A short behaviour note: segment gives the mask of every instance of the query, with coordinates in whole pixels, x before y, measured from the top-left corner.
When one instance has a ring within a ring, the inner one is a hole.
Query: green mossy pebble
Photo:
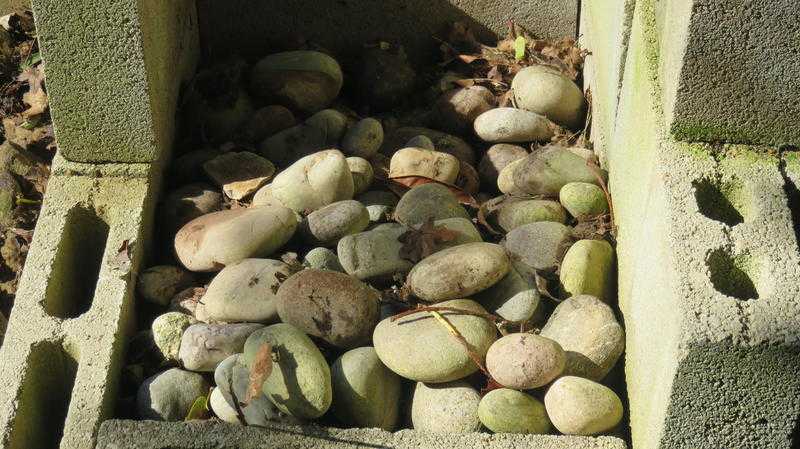
[[[353,427],[378,428],[390,431],[396,427],[400,413],[401,378],[383,365],[373,347],[360,347],[346,352],[334,362],[331,368],[333,391],[333,413],[343,424]]]
[[[522,392],[506,388],[502,388],[491,391],[482,398],[478,408],[478,415],[481,422],[488,429],[495,433],[538,434],[548,434],[551,424],[543,404],[532,396]]]
[[[604,191],[598,185],[581,182],[573,182],[567,184],[562,187],[559,193],[559,200],[565,209],[574,217],[581,217],[602,215],[609,211],[608,204]]]

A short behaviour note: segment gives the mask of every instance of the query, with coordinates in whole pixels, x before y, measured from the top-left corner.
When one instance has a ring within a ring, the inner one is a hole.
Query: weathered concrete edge
[[[612,437],[578,437],[476,433],[468,434],[437,434],[408,430],[404,430],[392,433],[378,429],[341,429],[273,424],[269,428],[245,427],[213,420],[183,423],[166,423],[150,421],[132,421],[110,420],[103,423],[98,436],[97,449],[195,449],[213,447],[234,447],[244,449],[263,447],[344,449],[369,447],[376,448],[421,449],[470,449],[478,447],[485,449],[625,449],[626,445],[622,440]]]

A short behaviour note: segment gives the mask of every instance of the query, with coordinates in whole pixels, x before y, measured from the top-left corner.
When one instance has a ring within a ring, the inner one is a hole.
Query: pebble
[[[520,108],[540,114],[560,125],[572,129],[581,128],[585,103],[582,91],[573,81],[555,69],[541,65],[534,65],[523,69],[518,72],[512,81],[512,90],[514,94],[515,104]]]
[[[517,143],[549,140],[553,136],[553,132],[544,116],[525,110],[508,107],[490,109],[478,116],[474,122],[474,131],[483,141],[493,143]]]
[[[580,295],[566,299],[557,306],[539,334],[558,342],[567,354],[565,374],[584,377],[597,381],[602,380],[614,366],[624,350],[625,343],[624,330],[617,320],[611,307],[594,297],[586,295]]]
[[[167,194],[160,206],[162,221],[170,238],[182,227],[191,220],[206,214],[220,210],[222,206],[222,195],[211,185],[204,183],[191,183],[178,188]]]
[[[440,96],[433,107],[432,113],[435,121],[441,129],[455,133],[462,133],[472,129],[473,123],[478,116],[494,107],[495,98],[490,90],[482,86],[472,86],[449,90]]]
[[[369,224],[369,213],[363,204],[354,200],[344,200],[327,205],[309,214],[300,226],[300,233],[308,244],[319,246],[335,246],[342,237],[360,232],[366,229]]]
[[[534,281],[526,279],[512,266],[507,275],[495,284],[487,289],[474,295],[474,299],[483,305],[489,311],[507,320],[514,322],[526,322],[532,318],[540,302],[540,296]]]
[[[280,285],[280,280],[286,278],[292,274],[291,268],[285,263],[275,260],[250,258],[225,267],[213,279],[209,285],[202,299],[206,320],[217,322],[236,322],[269,323],[277,320],[276,299],[275,293]]]
[[[305,121],[306,124],[313,126],[323,131],[326,145],[331,146],[336,146],[345,134],[348,124],[348,117],[343,113],[335,109],[324,109],[314,114]]]
[[[488,149],[478,165],[478,170],[482,183],[493,186],[497,184],[498,177],[502,170],[511,163],[517,160],[525,158],[528,153],[523,147],[517,145],[500,143],[493,145]]]
[[[460,166],[460,161],[450,154],[418,148],[404,148],[394,153],[391,158],[389,172],[389,178],[398,178],[412,176],[419,176],[432,179],[449,184],[454,184],[459,174]]]
[[[210,386],[202,375],[186,371],[176,368],[172,368],[146,379],[139,388],[137,394],[137,411],[140,418],[144,419],[162,421],[183,421],[197,398],[206,395]]]
[[[564,376],[553,383],[545,395],[544,400],[547,413],[556,429],[566,435],[580,435],[587,436],[600,434],[609,431],[619,424],[623,415],[623,406],[619,397],[609,388],[591,380],[573,376]]]
[[[282,283],[277,293],[277,310],[282,322],[291,324],[309,335],[321,338],[337,348],[348,349],[360,346],[368,343],[373,329],[378,322],[380,297],[377,291],[355,278],[343,273],[323,270],[307,269],[291,276]]]
[[[401,378],[383,365],[373,347],[360,347],[346,352],[331,365],[333,392],[332,412],[340,422],[349,427],[380,428],[391,432],[396,428],[400,414]]]
[[[182,336],[185,330],[190,326],[198,322],[194,317],[178,312],[169,312],[160,315],[153,320],[151,327],[154,343],[166,360],[171,361],[177,361],[178,359]]]
[[[471,165],[465,162],[460,161],[459,175],[455,182],[456,186],[463,190],[465,192],[471,195],[476,195],[479,193],[480,183],[480,177],[476,169]]]
[[[369,214],[371,223],[381,223],[387,221],[390,215],[394,209],[399,199],[394,193],[386,191],[368,191],[356,197],[356,200],[365,205]]]
[[[245,341],[251,333],[263,327],[259,324],[246,323],[232,324],[213,324],[200,323],[192,325],[186,329],[182,337],[179,354],[179,360],[187,370],[194,371],[213,372],[218,364],[228,356],[242,351]]]
[[[215,415],[219,419],[226,422],[236,424],[241,424],[238,413],[233,405],[227,401],[219,388],[214,388],[208,398],[208,407]]]
[[[147,268],[139,274],[136,285],[139,296],[143,299],[151,303],[161,306],[167,306],[172,298],[180,291],[194,284],[195,280],[193,275],[185,270],[179,267],[171,265],[160,265]]]
[[[598,175],[605,179],[605,172],[598,168],[594,170],[587,164],[586,160],[569,151],[557,146],[547,146],[528,155],[514,170],[514,184],[516,189],[527,194],[533,195],[558,196],[562,187],[571,182],[582,182],[598,184]]]
[[[204,171],[216,184],[220,186],[227,197],[236,200],[240,200],[254,193],[262,186],[269,181],[275,172],[275,166],[268,160],[249,151],[225,153],[203,164]]]
[[[436,252],[444,249],[462,245],[469,243],[482,242],[483,240],[479,231],[472,221],[464,218],[449,218],[447,219],[437,220],[433,223],[435,227],[440,227],[453,232],[453,238],[447,241],[437,242]]]
[[[258,152],[271,161],[280,166],[287,166],[298,159],[305,156],[315,153],[324,149],[328,146],[327,141],[328,137],[325,131],[315,126],[308,124],[298,124],[277,133],[261,141],[258,146]]]
[[[367,191],[372,185],[374,178],[374,170],[371,163],[365,159],[360,157],[348,157],[346,159],[354,184],[354,195],[359,195]]]
[[[566,212],[559,202],[547,200],[513,200],[503,202],[496,213],[496,219],[499,226],[507,232],[524,225],[536,222],[547,221],[561,223],[566,222]]]
[[[221,395],[229,407],[233,408],[234,404],[238,403],[244,419],[247,425],[266,426],[272,421],[278,421],[290,423],[299,423],[296,419],[279,411],[275,405],[263,394],[255,396],[249,403],[245,403],[250,382],[250,370],[245,364],[244,355],[240,353],[229,356],[220,363],[214,372],[214,380],[217,387],[214,391]],[[240,423],[238,414],[234,416],[226,415],[236,420],[227,422]],[[220,416],[224,420],[228,420]]]
[[[408,147],[425,149],[433,151],[436,150],[433,141],[428,137],[424,135],[419,135],[413,137],[407,141],[403,147],[406,148]]]
[[[387,367],[402,377],[420,382],[439,383],[461,379],[477,371],[477,367],[462,346],[440,322],[427,312],[420,312],[411,314],[397,320],[385,319],[378,324],[373,334],[373,344],[380,359]],[[493,323],[481,317],[450,312],[441,313],[464,338],[477,355],[482,358],[496,338],[496,329]],[[455,308],[480,313],[487,313],[477,302],[466,299],[441,302],[438,306]]]
[[[479,431],[481,425],[478,414],[478,409],[481,397],[477,390],[464,381],[455,381],[441,384],[426,384],[422,382],[417,383],[413,393],[411,412],[412,425],[415,430],[436,433],[470,433]]]
[[[263,206],[244,209],[227,210],[216,212],[199,217],[186,224],[175,236],[175,252],[180,262],[191,271],[218,271],[228,265],[233,264],[247,258],[258,257],[267,257],[279,249],[291,239],[297,227],[297,220],[293,211],[283,206]]]
[[[570,296],[586,294],[594,296],[604,301],[610,301],[614,294],[614,285],[615,263],[614,250],[606,240],[579,240],[569,248],[565,255],[560,268],[559,276],[561,289],[565,296]]]
[[[492,286],[509,273],[510,261],[503,247],[494,243],[477,242],[457,246],[445,249],[427,257],[414,266],[407,278],[406,282],[413,294],[428,302],[438,302],[453,299],[468,297]]]
[[[511,162],[502,169],[499,174],[497,180],[497,187],[500,192],[506,194],[512,194],[519,191],[514,183],[514,174],[517,167],[524,163],[525,157]]]
[[[566,357],[564,351],[558,343],[548,338],[528,333],[512,333],[504,336],[496,341],[489,349],[486,356],[486,368],[495,380],[500,384],[511,389],[526,390],[537,388],[547,385],[563,373]]]
[[[567,184],[562,187],[559,193],[559,200],[566,210],[574,217],[596,216],[608,213],[609,209],[607,200],[604,192],[598,185],[581,182],[573,182]]]
[[[273,100],[290,108],[309,113],[316,112],[328,106],[338,95],[343,83],[343,75],[340,67],[336,60],[326,54],[314,51],[299,50],[272,54],[263,58],[254,65],[250,74],[250,89],[257,96],[266,100]]]
[[[337,253],[344,270],[350,275],[362,280],[378,283],[391,280],[394,275],[408,272],[414,266],[411,262],[399,256],[403,244],[397,239],[409,229],[404,226],[396,223],[387,223],[380,228],[343,237],[337,244]]]
[[[322,247],[317,247],[310,250],[304,257],[302,262],[304,266],[308,268],[341,272],[345,271],[340,262],[335,252],[328,248]]]
[[[469,214],[459,203],[457,198],[446,186],[436,183],[429,183],[412,188],[402,196],[397,205],[394,214],[397,221],[409,226],[422,224],[431,219],[436,220],[459,217],[469,219]]]
[[[280,411],[299,419],[314,419],[323,415],[332,403],[332,389],[330,368],[322,354],[307,335],[297,328],[289,324],[278,323],[259,330],[250,335],[245,343],[244,358],[246,366],[252,367],[257,353],[264,343],[271,345],[274,361],[271,373],[263,383],[263,393]]]
[[[189,288],[182,290],[171,299],[169,307],[169,311],[174,311],[196,317],[196,310],[200,299],[206,291],[205,287],[189,287]]]
[[[536,222],[518,227],[507,234],[502,244],[508,252],[514,265],[523,276],[532,276],[538,272],[553,272],[558,268],[563,257],[568,248],[572,243],[571,228],[560,223],[552,222]]]
[[[295,117],[289,109],[280,105],[268,105],[255,111],[249,119],[245,121],[239,131],[239,135],[245,142],[258,143],[266,138],[297,124]]]
[[[293,210],[299,212],[310,212],[337,201],[352,199],[354,191],[353,179],[345,157],[339,150],[326,150],[303,157],[276,176],[271,184],[271,196]]]
[[[549,434],[551,424],[544,405],[532,396],[526,393],[506,388],[491,390],[481,399],[478,409],[478,415],[481,423],[492,432],[497,433],[528,434]]]
[[[385,155],[390,156],[399,149],[407,147],[406,142],[418,136],[424,136],[431,140],[433,147],[438,151],[450,154],[460,160],[471,164],[475,164],[475,153],[471,146],[464,140],[454,135],[431,129],[422,127],[401,127],[386,135],[381,151]]]
[[[377,46],[364,49],[355,67],[356,81],[358,88],[356,93],[362,102],[377,110],[387,110],[404,101],[413,90],[416,82],[416,73],[407,58],[406,54],[401,47],[394,47],[387,49]]]
[[[356,123],[347,130],[342,139],[341,144],[342,151],[347,155],[365,158],[370,158],[376,154],[382,145],[384,136],[383,128],[380,122],[373,118],[364,118]]]

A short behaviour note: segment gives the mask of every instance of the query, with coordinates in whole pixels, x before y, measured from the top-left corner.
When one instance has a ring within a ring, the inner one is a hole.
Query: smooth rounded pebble
[[[547,200],[535,200],[506,201],[502,204],[496,214],[496,220],[500,227],[507,232],[509,232],[518,227],[535,222],[548,221],[563,223],[566,221],[566,212],[559,202]]]
[[[533,276],[537,271],[552,272],[558,268],[565,253],[572,243],[572,228],[560,223],[543,221],[517,227],[506,235],[503,245],[508,252],[515,266],[522,275]]]
[[[326,205],[343,200],[352,199],[354,191],[353,179],[345,157],[339,150],[325,150],[301,158],[276,176],[271,184],[271,196],[287,207],[300,213],[316,210]]]
[[[359,195],[367,191],[372,185],[374,178],[374,170],[371,163],[367,160],[361,157],[348,157],[346,160],[352,176],[354,185],[354,195]]]
[[[228,322],[246,322],[267,323],[277,321],[276,298],[275,292],[280,285],[280,279],[284,279],[292,274],[290,267],[281,261],[266,259],[246,259],[240,262],[226,267],[216,275],[209,285],[202,299],[206,319],[213,321]]]
[[[160,216],[167,233],[171,237],[184,225],[197,217],[220,210],[222,206],[222,194],[214,187],[205,183],[191,183],[178,188],[168,193],[159,208],[161,212]]]
[[[323,270],[306,269],[291,276],[282,283],[277,294],[277,305],[278,313],[282,321],[293,325],[310,335],[318,337],[339,348],[348,349],[367,344],[379,317],[379,304],[380,300],[378,292],[366,284],[347,274]]]
[[[469,214],[459,203],[457,198],[446,186],[435,183],[429,183],[412,188],[402,196],[395,209],[395,218],[400,222],[408,226],[421,224],[431,219],[436,220],[459,217],[470,219]]]
[[[139,388],[137,395],[137,410],[140,418],[161,421],[182,421],[187,415],[191,407],[197,398],[208,393],[209,385],[202,375],[186,371],[177,368],[173,368],[157,374],[145,380]]]
[[[395,274],[408,272],[414,264],[399,255],[403,245],[398,238],[409,230],[405,226],[395,223],[385,223],[379,228],[356,234],[346,236],[339,241],[337,247],[337,252],[340,262],[347,273],[361,280],[367,280],[371,282],[379,282],[391,280]]]
[[[501,171],[512,162],[526,157],[528,153],[523,147],[511,144],[495,144],[488,149],[478,165],[478,171],[480,175],[481,182],[485,185],[489,185],[493,186],[497,184],[498,177]]]
[[[306,112],[316,112],[328,106],[338,95],[343,83],[343,75],[340,67],[336,60],[326,54],[314,51],[299,50],[272,54],[263,58],[254,65],[250,74],[250,88],[257,96],[267,100],[273,100],[291,108]]]
[[[264,206],[222,211],[202,216],[186,224],[175,237],[175,251],[178,259],[188,269],[194,271],[218,271],[228,265],[236,263],[247,258],[269,256],[286,244],[293,235],[297,226],[297,220],[294,213],[289,209],[281,206]]]
[[[278,132],[293,126],[297,123],[293,113],[286,107],[279,105],[269,105],[255,111],[252,115],[242,126],[239,131],[239,134],[244,141],[252,143],[259,143],[264,139]]]
[[[582,125],[582,121],[585,101],[581,89],[570,79],[555,69],[541,65],[534,65],[523,69],[518,72],[512,81],[512,88],[516,105],[521,108],[540,114],[561,125],[571,129],[577,129]]]
[[[264,326],[252,323],[218,324],[197,323],[190,326],[186,329],[182,337],[179,353],[179,359],[181,363],[187,370],[196,371],[213,372],[221,361],[233,354],[241,352],[245,342],[249,335]]]
[[[345,114],[335,109],[324,109],[314,114],[305,121],[306,124],[313,126],[323,131],[324,140],[327,145],[336,146],[344,135],[347,129],[348,119]]]
[[[237,411],[225,398],[219,388],[215,388],[208,397],[208,405],[211,411],[221,420],[230,423],[237,424],[241,424]]]
[[[525,110],[507,107],[490,109],[478,116],[474,122],[474,131],[484,142],[499,143],[517,143],[549,140],[553,136],[553,132],[544,116]]]
[[[531,195],[557,196],[563,186],[572,182],[581,182],[598,184],[600,179],[607,179],[605,171],[589,164],[585,159],[562,147],[551,145],[533,152],[515,167],[513,175],[515,189]]]
[[[475,164],[475,153],[471,146],[464,140],[454,135],[431,129],[422,127],[402,127],[394,130],[386,135],[381,151],[384,155],[391,156],[395,151],[410,146],[405,144],[412,138],[422,135],[430,139],[435,150],[450,154],[454,156],[461,161],[471,164]],[[422,149],[427,147],[420,146]]]
[[[481,399],[478,409],[478,415],[482,424],[491,431],[495,433],[534,434],[547,434],[552,427],[543,404],[532,396],[522,392],[506,388],[491,390]]]
[[[155,344],[166,360],[173,361],[178,361],[182,337],[186,329],[192,325],[198,322],[194,317],[178,312],[169,312],[160,315],[153,320],[151,327]]]
[[[441,95],[434,105],[432,113],[436,122],[441,129],[456,133],[462,133],[470,129],[478,116],[494,107],[495,98],[490,90],[482,86],[473,86],[469,87],[458,88],[448,91]]]
[[[400,412],[401,378],[383,365],[373,347],[360,347],[346,352],[335,361],[331,367],[333,391],[333,400],[332,411],[339,421],[350,427],[379,428],[389,431],[394,430],[397,425]]]
[[[464,381],[455,381],[441,384],[426,384],[422,382],[418,382],[413,392],[411,412],[412,425],[415,430],[437,433],[472,433],[480,430],[480,423],[478,415],[478,409],[481,397],[477,390]]]
[[[525,157],[513,161],[506,165],[500,172],[497,179],[497,187],[500,192],[506,194],[511,194],[519,191],[514,183],[514,174],[517,167],[525,162]]]
[[[354,200],[343,200],[325,206],[309,214],[300,226],[300,232],[307,244],[326,246],[336,245],[342,237],[363,231],[369,224],[369,213],[363,204]]]
[[[342,139],[341,146],[343,152],[348,155],[366,158],[370,158],[376,154],[382,145],[384,136],[383,129],[381,122],[373,118],[364,118],[356,123],[348,129]]]
[[[260,142],[258,146],[258,152],[269,160],[283,168],[300,158],[322,150],[328,147],[326,132],[318,127],[305,123],[290,127],[268,137]]]
[[[609,431],[619,424],[623,415],[623,406],[621,400],[614,391],[607,387],[591,380],[573,376],[564,376],[554,382],[545,395],[544,401],[547,412],[555,428],[565,435],[596,435]]]
[[[341,272],[345,272],[335,252],[328,248],[322,247],[317,247],[310,250],[304,257],[302,262],[305,267],[315,269],[327,270]]]
[[[418,148],[403,148],[393,154],[390,161],[389,178],[399,178],[411,176],[420,176],[451,184],[455,183],[460,171],[460,161],[451,155],[446,153]]]
[[[559,200],[566,210],[574,217],[581,217],[602,215],[609,212],[608,203],[604,191],[598,186],[594,184],[579,182],[574,182],[566,184],[562,187],[559,193]]]
[[[263,383],[263,392],[280,411],[300,419],[314,419],[323,415],[332,404],[332,389],[330,369],[324,357],[308,336],[294,326],[284,323],[278,323],[252,333],[245,343],[244,354],[245,364],[252,369],[253,363],[260,348],[266,343],[271,346],[274,361],[271,373]]]
[[[409,147],[416,148],[420,148],[429,150],[434,151],[435,147],[433,141],[428,137],[424,135],[419,135],[413,137],[407,141],[403,148],[407,148]]]
[[[625,344],[624,330],[617,320],[611,307],[594,297],[587,295],[580,295],[566,299],[557,306],[541,331],[540,335],[558,342],[566,352],[567,359],[564,374],[583,377],[598,381],[603,379],[614,366],[624,350]]]
[[[615,266],[614,250],[606,240],[579,240],[572,245],[566,253],[561,265],[559,275],[561,290],[566,296],[570,296],[586,294],[594,296],[604,301],[610,301],[613,297]]]
[[[410,272],[407,279],[407,284],[415,295],[426,301],[435,302],[459,298],[464,298],[488,288],[495,284],[507,274],[510,268],[510,261],[503,247],[496,244],[480,242],[456,246],[440,251],[420,261]]]
[[[366,206],[369,214],[371,223],[381,223],[389,220],[391,214],[399,199],[394,193],[386,191],[368,191],[356,197],[357,200]]]
[[[502,385],[509,388],[520,390],[534,389],[548,384],[561,374],[565,365],[565,354],[559,343],[544,337],[527,333],[515,333],[504,336],[496,341],[489,349],[486,356],[486,368],[495,380]]]
[[[170,265],[161,265],[148,268],[141,272],[137,279],[137,292],[144,300],[162,306],[168,305],[172,297],[180,291],[194,284],[195,280],[191,273],[179,267]]]
[[[506,276],[489,288],[474,295],[473,298],[484,306],[489,311],[507,320],[514,322],[526,322],[532,318],[540,302],[540,295],[534,280],[521,275],[513,265]]]
[[[396,320],[388,318],[380,322],[373,333],[373,344],[380,359],[387,367],[402,377],[421,382],[440,383],[461,379],[477,371],[477,367],[461,344],[440,321],[426,311],[411,314]],[[477,355],[482,358],[496,337],[496,329],[493,323],[481,317],[448,311],[440,313],[464,338]],[[442,307],[450,307],[480,313],[486,313],[484,308],[472,300],[460,299],[437,304]]]

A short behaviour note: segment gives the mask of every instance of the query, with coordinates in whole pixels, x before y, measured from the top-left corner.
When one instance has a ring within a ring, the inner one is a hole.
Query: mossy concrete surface
[[[795,231],[797,207],[787,186],[799,164],[793,155],[784,155],[774,148],[677,142],[670,134],[664,109],[669,91],[664,82],[663,49],[682,42],[661,40],[657,0],[637,0],[634,11],[621,91],[616,105],[605,97],[595,97],[594,112],[604,115],[616,107],[616,118],[608,127],[608,138],[600,143],[607,158],[618,233],[619,299],[626,326],[626,375],[630,406],[632,444],[635,449],[792,448],[799,444],[797,418],[800,414],[800,299],[800,255]],[[613,73],[616,64],[610,59],[593,57],[593,73]],[[597,40],[602,45],[606,30],[589,28],[585,40],[590,51]]]
[[[625,441],[612,437],[569,437],[549,435],[525,435],[477,433],[463,434],[439,434],[405,430],[392,433],[378,429],[340,429],[273,424],[266,428],[233,425],[214,420],[183,423],[171,423],[124,421],[111,421],[103,422],[98,439],[97,449],[155,449],[160,448],[187,449],[221,447],[245,449],[265,448],[344,449],[383,448],[408,449],[626,449]]]
[[[58,447],[65,448],[92,448],[101,422],[111,417],[117,396],[117,383],[128,335],[133,331],[134,278],[142,263],[147,242],[151,241],[150,231],[160,174],[159,167],[147,164],[118,166],[106,165],[89,168],[84,164],[73,164],[59,158],[55,162],[33,241],[19,287],[4,343],[0,351],[0,378],[4,384],[0,391],[0,448]]]
[[[60,151],[69,160],[84,162],[150,162],[166,158],[172,145],[174,122],[180,82],[192,75],[199,55],[198,25],[193,0],[110,0],[99,2],[89,2],[81,0],[33,0],[33,7],[40,47],[46,64],[48,94],[55,132]]]

